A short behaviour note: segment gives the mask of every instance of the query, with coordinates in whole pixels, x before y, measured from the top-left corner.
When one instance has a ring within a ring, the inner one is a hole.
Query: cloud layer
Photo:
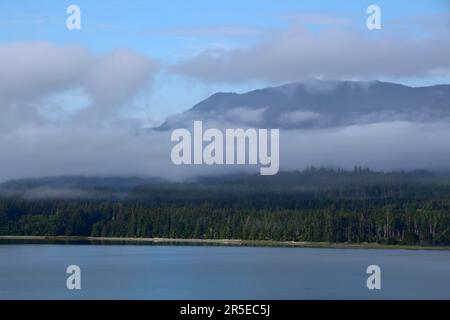
[[[115,50],[105,55],[95,55],[83,48],[75,46],[69,47],[63,47],[44,42],[32,42],[28,43],[0,44],[0,110],[2,114],[0,121],[0,130],[4,131],[18,126],[45,122],[46,117],[38,111],[45,105],[47,98],[71,89],[79,89],[89,97],[91,102],[72,119],[82,122],[92,119],[98,121],[100,117],[106,118],[110,117],[122,107],[151,79],[157,67],[156,62],[144,56],[125,49]]]
[[[8,179],[64,175],[161,177],[172,180],[182,180],[201,175],[221,174],[233,172],[259,172],[260,165],[228,165],[218,166],[196,165],[175,166],[170,159],[171,148],[175,144],[170,141],[170,131],[162,132],[143,132],[137,135],[123,128],[90,128],[74,127],[68,128],[46,127],[29,127],[0,135],[0,182]],[[280,131],[280,170],[304,169],[309,166],[327,166],[350,169],[357,165],[379,170],[410,170],[421,169],[450,171],[450,149],[447,144],[450,139],[450,124],[446,122],[425,124],[393,121],[336,128]]]
[[[294,81],[307,78],[360,79],[399,78],[409,78],[448,75],[450,68],[450,34],[447,29],[434,29],[424,34],[395,34],[383,31],[379,34],[370,33],[370,31],[360,32],[344,28],[316,30],[312,31],[299,24],[293,24],[288,29],[272,32],[262,41],[254,45],[244,47],[226,48],[208,48],[192,56],[179,61],[171,67],[174,72],[207,81],[235,82],[253,80],[262,80],[276,82]]]
[[[204,174],[216,174],[240,171],[259,172],[259,166],[174,166],[170,160],[170,132],[143,131],[139,124],[131,127],[122,114],[133,104],[133,100],[141,90],[148,90],[159,63],[148,57],[123,48],[99,55],[77,46],[59,46],[45,42],[0,44],[0,181],[16,178],[62,175],[119,175],[156,176],[177,180]],[[176,63],[170,67],[176,73],[206,81],[232,81],[262,80],[272,82],[284,82],[314,77],[339,79],[343,78],[420,77],[450,73],[450,39],[448,31],[434,32],[418,37],[404,37],[400,35],[371,36],[343,29],[312,31],[294,23],[287,30],[272,32],[261,42],[245,47],[208,49]],[[390,114],[381,113],[357,124],[281,131],[280,162],[282,170],[302,169],[310,165],[350,168],[357,165],[383,170],[414,169],[450,170],[450,123],[434,118],[424,123],[416,119],[396,118]],[[243,107],[223,111],[214,127],[240,127],[243,123],[259,128],[268,106],[252,109]],[[41,111],[48,106],[48,99],[56,95],[62,95],[71,90],[77,90],[87,99],[84,105],[56,121],[51,120],[51,114]],[[278,119],[289,128],[305,123],[322,120],[322,114],[316,110],[292,110]],[[208,36],[212,33],[232,34],[251,31],[243,29],[221,29],[217,30],[187,30],[187,34],[201,33]],[[334,87],[315,86],[315,82],[311,82],[307,89],[314,93],[333,92]],[[196,114],[189,114],[189,120],[196,120]],[[284,86],[283,90],[291,90],[293,86]]]

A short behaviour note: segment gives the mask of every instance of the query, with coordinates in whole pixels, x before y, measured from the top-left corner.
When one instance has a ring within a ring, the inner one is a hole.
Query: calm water
[[[450,299],[450,251],[426,251],[342,249],[272,248],[203,246],[83,245],[13,245],[0,245],[0,299],[295,299],[412,299]],[[81,290],[70,291],[66,289],[66,267],[73,264],[79,265],[82,271]],[[366,286],[366,267],[373,264],[380,265],[382,289],[377,291],[369,291]]]

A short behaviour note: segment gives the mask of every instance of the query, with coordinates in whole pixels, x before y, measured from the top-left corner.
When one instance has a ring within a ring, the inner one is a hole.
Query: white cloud
[[[235,123],[241,123],[247,125],[258,125],[262,123],[263,117],[263,113],[269,108],[267,107],[260,108],[254,110],[243,107],[239,108],[234,108],[226,112],[226,117],[228,122]]]
[[[118,50],[102,55],[95,55],[80,47],[62,47],[46,43],[0,44],[0,180],[15,178],[57,175],[124,175],[157,176],[175,179],[203,174],[217,174],[231,171],[258,170],[258,167],[206,167],[174,166],[170,161],[170,132],[154,132],[130,131],[129,127],[139,128],[139,123],[116,115],[151,79],[158,65],[152,59],[127,50]],[[326,70],[326,75],[350,75],[369,76],[375,72],[397,74],[424,74],[436,67],[448,68],[448,42],[436,43],[437,47],[416,47],[423,41],[429,44],[438,41],[434,38],[422,39],[413,46],[413,40],[392,44],[386,39],[373,41],[384,46],[380,48],[364,47],[370,40],[338,32],[319,39],[302,29],[292,29],[286,33],[253,47],[218,52],[204,60],[200,56],[176,66],[180,72],[207,79],[224,80],[243,80],[251,78],[284,79],[316,74],[319,70]],[[328,165],[349,168],[357,164],[383,170],[449,168],[450,158],[450,127],[448,123],[388,122],[383,114],[379,123],[327,129],[283,130],[281,134],[281,169],[301,169],[311,165]],[[87,97],[88,105],[75,113],[64,126],[49,122],[39,111],[49,97],[72,89],[81,90]],[[254,110],[239,109],[221,114],[222,125],[230,126],[233,122],[257,124],[266,108]],[[285,121],[305,121],[315,119],[321,115],[312,112],[301,111],[283,115]],[[310,90],[331,90],[311,83]],[[106,119],[112,125],[106,126],[99,125]],[[383,60],[372,59],[378,52]],[[405,48],[412,51],[405,56]],[[363,46],[350,47],[356,43]]]
[[[280,150],[280,159],[281,167],[289,170],[308,167],[308,165],[323,166],[350,169],[356,165],[370,168],[376,170],[414,170],[418,169],[435,170],[450,170],[450,148],[447,143],[450,139],[450,124],[446,122],[438,122],[425,124],[402,121],[393,121],[326,129],[296,130],[283,131],[281,135]]]
[[[409,78],[445,75],[450,72],[450,34],[447,30],[427,28],[425,37],[415,29],[409,33],[404,32],[400,34],[383,29],[376,34],[369,30],[357,31],[344,28],[327,28],[316,31],[312,31],[299,24],[292,24],[288,29],[271,32],[261,41],[254,45],[231,48],[211,48],[189,57],[180,60],[171,67],[174,72],[187,76],[209,81],[237,82],[241,81],[260,80],[276,82],[293,81],[308,78],[360,79],[399,78]],[[325,23],[326,19],[322,17],[318,22]],[[328,22],[334,26],[336,21]]]
[[[235,172],[258,172],[259,166],[175,166],[170,159],[170,152],[173,144],[170,140],[170,131],[133,133],[120,126],[115,128],[57,127],[24,127],[0,135],[0,181],[13,178],[35,177],[61,175],[122,176],[142,176],[159,177],[177,180],[203,175],[214,175]],[[280,170],[304,169],[309,166],[330,166],[350,169],[356,165],[364,166],[379,170],[394,170],[435,169],[450,170],[450,149],[448,145],[450,138],[450,123],[438,122],[424,124],[399,121],[324,129],[280,130]],[[219,123],[214,126],[220,129]]]
[[[108,54],[96,56],[83,48],[75,46],[59,46],[45,42],[31,42],[27,43],[0,44],[0,110],[2,114],[0,121],[0,131],[8,130],[17,126],[46,122],[45,115],[39,114],[39,108],[45,106],[46,100],[49,96],[60,94],[67,90],[80,89],[86,93],[91,98],[92,102],[76,116],[80,120],[85,121],[100,116],[106,118],[115,112],[136,94],[152,77],[158,65],[152,60],[129,50],[115,50]]]
[[[315,120],[319,119],[322,116],[318,113],[309,111],[293,111],[295,112],[283,113],[280,117],[280,123],[288,125],[295,125],[306,121]]]

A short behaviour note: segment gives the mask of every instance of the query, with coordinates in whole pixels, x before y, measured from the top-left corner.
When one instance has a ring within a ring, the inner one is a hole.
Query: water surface
[[[450,299],[450,251],[343,249],[282,248],[258,247],[129,245],[100,245],[8,244],[0,246],[0,299]],[[373,264],[381,266],[381,290],[368,290],[366,286],[366,267]],[[67,290],[66,285],[66,267],[74,264],[81,267],[81,290]]]

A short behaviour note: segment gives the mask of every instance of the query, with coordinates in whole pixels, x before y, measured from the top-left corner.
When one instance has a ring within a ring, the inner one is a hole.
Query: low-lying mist
[[[122,127],[104,127],[100,128],[75,126],[65,127],[44,127],[34,126],[11,131],[0,135],[0,181],[14,179],[65,175],[158,177],[174,181],[181,181],[203,175],[217,175],[241,172],[256,172],[260,167],[251,165],[186,165],[176,166],[171,162],[170,153],[174,143],[170,141],[170,131],[137,131]],[[423,169],[433,171],[450,171],[450,149],[448,145],[450,138],[450,124],[446,122],[426,123],[394,122],[381,122],[372,124],[322,129],[280,130],[280,170],[301,170],[310,166],[323,166],[347,169],[359,166],[382,171]]]

